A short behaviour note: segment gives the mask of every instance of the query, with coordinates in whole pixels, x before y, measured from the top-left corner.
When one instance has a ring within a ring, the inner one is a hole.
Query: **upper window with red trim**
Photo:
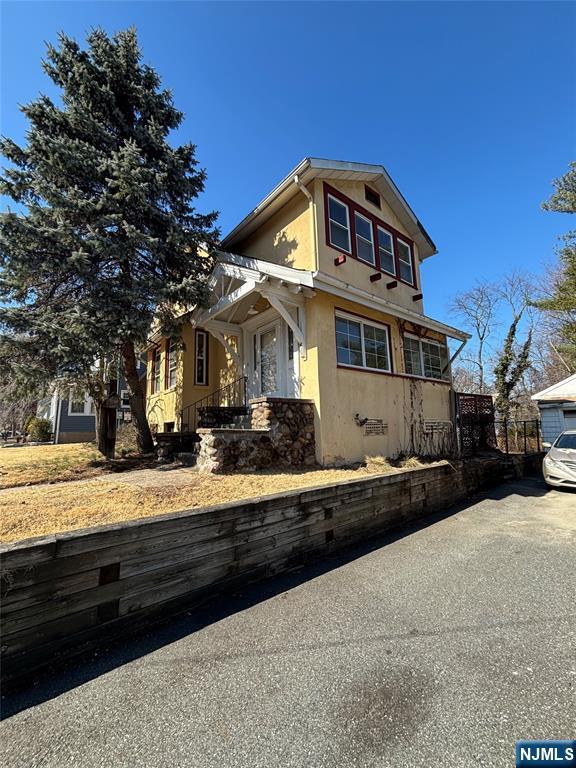
[[[376,217],[349,198],[327,184],[324,184],[326,219],[326,240],[328,245],[360,261],[392,276],[416,289],[416,273],[414,261],[414,247],[412,241],[387,223]]]
[[[344,204],[331,195],[328,195],[328,208],[330,244],[339,249],[351,253],[350,223],[348,206]]]

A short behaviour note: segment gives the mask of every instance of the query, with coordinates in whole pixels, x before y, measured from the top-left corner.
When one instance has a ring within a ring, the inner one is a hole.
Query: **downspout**
[[[317,239],[316,216],[316,208],[313,197],[305,185],[301,181],[298,175],[294,175],[293,181],[300,190],[307,198],[309,202],[309,209],[311,213],[311,231],[314,254],[314,272],[318,272],[318,258]]]

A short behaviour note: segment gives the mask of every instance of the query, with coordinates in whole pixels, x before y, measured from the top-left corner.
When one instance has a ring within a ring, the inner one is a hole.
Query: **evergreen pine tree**
[[[216,213],[200,214],[192,204],[204,188],[205,172],[197,168],[194,144],[173,147],[168,141],[169,133],[180,126],[184,116],[174,107],[171,92],[161,89],[159,75],[142,61],[135,30],[129,29],[110,37],[99,28],[88,35],[86,50],[62,33],[57,48],[49,44],[43,68],[61,91],[60,104],[43,95],[21,109],[29,121],[26,146],[21,147],[8,138],[1,139],[0,150],[11,163],[0,180],[0,192],[17,202],[17,210],[3,213],[0,223],[0,359],[5,375],[22,388],[57,375],[89,376],[97,360],[120,358],[130,392],[131,405],[140,451],[150,451],[152,440],[146,416],[144,395],[137,373],[137,352],[149,337],[154,317],[165,334],[176,331],[178,308],[205,303],[212,249],[217,240]]]
[[[576,231],[571,231],[562,237],[563,245],[559,248],[560,266],[559,278],[554,276],[549,298],[534,303],[538,308],[556,313],[559,322],[558,327],[560,338],[558,346],[571,369],[576,370]],[[545,202],[542,207],[546,210],[573,214],[576,213],[576,162],[571,162],[569,171],[565,175],[554,182],[556,189],[549,201]]]

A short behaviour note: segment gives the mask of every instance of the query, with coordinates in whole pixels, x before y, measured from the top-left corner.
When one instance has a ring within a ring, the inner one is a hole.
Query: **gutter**
[[[356,288],[324,273],[317,272],[313,275],[314,283],[314,288],[352,300],[356,300],[370,308],[382,308],[390,314],[421,326],[423,325],[431,329],[466,343],[471,337],[471,335],[421,314],[415,312],[373,295],[361,289]],[[461,351],[463,344],[458,350],[456,354]]]

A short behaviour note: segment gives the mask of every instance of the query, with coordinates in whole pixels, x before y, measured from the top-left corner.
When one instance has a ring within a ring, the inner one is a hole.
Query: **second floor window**
[[[355,217],[356,250],[357,258],[360,260],[373,265],[375,264],[375,259],[372,228],[372,223],[362,215],[356,212]]]
[[[330,243],[335,247],[351,254],[351,244],[349,214],[348,207],[329,194],[328,198]]]
[[[386,230],[379,226],[378,227],[378,241],[379,257],[381,269],[392,275],[395,275],[395,263],[393,239],[392,235]]]
[[[408,237],[336,189],[324,184],[326,219],[326,242],[330,247],[380,271],[392,276],[401,282],[416,288],[416,269],[414,261],[414,245]]]
[[[413,276],[412,257],[411,248],[412,247],[399,238],[397,240],[399,263],[400,278],[406,282],[412,284],[414,283]]]

